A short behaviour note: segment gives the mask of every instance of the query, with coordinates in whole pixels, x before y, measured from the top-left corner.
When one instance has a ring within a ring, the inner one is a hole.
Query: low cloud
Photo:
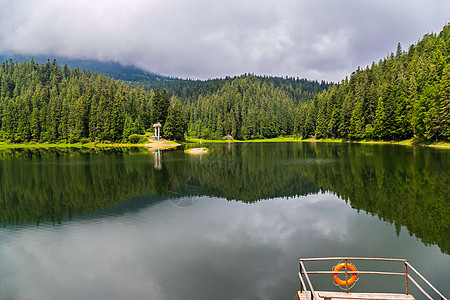
[[[364,67],[394,51],[398,41],[406,48],[427,33],[440,31],[447,22],[450,14],[450,2],[441,0],[419,1],[402,0],[394,2],[386,0],[371,0],[367,1],[345,0],[341,1],[319,0],[241,1],[233,0],[224,2],[199,0],[190,1],[176,0],[163,1],[125,0],[105,1],[70,0],[64,1],[49,0],[33,1],[0,0],[0,9],[2,16],[0,23],[0,52],[12,52],[22,54],[66,56],[73,58],[96,59],[135,65],[149,71],[172,76],[204,79],[242,74],[247,72],[267,75],[304,77],[312,79],[339,81],[359,66]]]

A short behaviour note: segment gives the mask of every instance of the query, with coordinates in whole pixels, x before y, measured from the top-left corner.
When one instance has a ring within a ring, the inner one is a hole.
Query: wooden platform
[[[411,295],[401,294],[379,293],[353,293],[337,292],[333,292],[315,291],[319,298],[316,300],[330,300],[334,299],[343,300],[367,299],[372,300],[414,300],[415,298]],[[297,296],[297,300],[312,300],[310,292],[307,293],[298,291]]]

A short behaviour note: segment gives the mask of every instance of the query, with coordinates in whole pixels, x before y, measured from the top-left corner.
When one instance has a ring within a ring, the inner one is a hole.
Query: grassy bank
[[[400,141],[375,141],[371,140],[353,141],[349,141],[341,139],[302,139],[295,137],[276,137],[278,138],[265,139],[243,140],[212,140],[193,138],[187,138],[185,143],[188,144],[193,143],[197,144],[204,143],[254,143],[287,142],[309,142],[344,143],[375,144],[391,144],[411,146],[424,146],[448,149],[450,149],[450,143],[446,142],[437,142],[433,143],[428,141],[418,141],[413,139]],[[103,143],[99,142],[83,143],[75,143],[71,144],[67,143],[31,143],[13,144],[2,142],[0,142],[0,150],[11,149],[16,149],[20,148],[25,149],[36,149],[59,148],[100,148],[123,147],[134,147],[157,148],[171,148],[181,145],[173,141],[164,141],[164,143],[159,143],[155,142],[155,146],[148,143]]]
[[[226,143],[235,142],[239,143],[258,142],[315,142],[338,143],[347,143],[370,144],[390,144],[410,146],[425,146],[442,148],[446,148],[450,149],[450,143],[444,142],[438,142],[420,141],[413,139],[398,141],[387,141],[371,140],[351,141],[340,139],[316,139],[312,138],[308,139],[304,139],[293,137],[276,137],[278,138],[266,139],[244,140],[212,140],[193,138],[187,138],[186,141],[188,143],[200,143],[200,141],[203,143]]]
[[[239,143],[260,142],[298,142],[299,140],[298,138],[292,137],[276,137],[278,138],[264,139],[243,140],[212,140],[204,139],[192,138],[188,138],[186,139],[186,143],[229,143]]]
[[[13,149],[41,149],[58,148],[62,149],[69,148],[87,148],[85,149],[94,148],[100,148],[123,147],[132,147],[155,148],[171,148],[181,145],[169,140],[168,142],[160,145],[159,144],[154,147],[149,143],[141,143],[137,144],[127,143],[92,143],[72,143],[74,144],[66,143],[17,143],[19,144],[12,143],[8,143],[0,142],[0,150]]]
[[[57,148],[79,148],[88,147],[87,144],[75,143],[73,144],[63,143],[17,143],[19,144],[13,143],[8,143],[0,142],[0,150],[9,149],[16,149],[20,148],[25,149],[36,149]]]

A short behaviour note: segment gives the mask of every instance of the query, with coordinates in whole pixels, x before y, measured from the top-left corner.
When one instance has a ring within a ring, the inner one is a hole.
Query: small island
[[[201,147],[203,148],[193,148],[184,150],[185,153],[198,155],[208,153],[209,151],[210,150],[205,147]]]

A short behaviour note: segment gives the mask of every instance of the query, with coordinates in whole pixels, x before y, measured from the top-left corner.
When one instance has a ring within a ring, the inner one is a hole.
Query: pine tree
[[[339,134],[340,137],[347,138],[349,137],[351,122],[352,104],[353,106],[352,100],[353,96],[352,94],[348,94],[345,98],[342,105],[342,110],[340,116],[340,122],[338,130]]]
[[[160,91],[158,90],[160,89],[156,89],[153,94],[151,100],[151,123],[154,124],[163,120],[161,120],[160,109],[162,100]]]
[[[442,135],[445,140],[450,140],[450,63],[448,63],[444,69],[443,74],[440,85],[440,90],[439,94],[440,100],[441,105],[439,109],[439,115],[440,113],[439,119],[441,123],[442,129]]]
[[[111,139],[115,141],[118,141],[123,138],[124,124],[125,119],[124,116],[124,104],[125,98],[123,90],[119,88],[115,95],[112,110],[112,116],[111,129],[110,136],[111,134]]]
[[[164,126],[164,124],[168,115],[168,110],[170,106],[171,102],[168,93],[167,89],[164,89],[161,95],[161,103],[159,109],[159,114],[161,121],[161,125]]]
[[[386,106],[384,101],[382,97],[380,97],[378,101],[377,108],[375,113],[375,117],[373,131],[373,135],[375,138],[382,139],[386,137]]]
[[[398,42],[396,54],[395,59],[398,60],[401,58],[402,54],[403,54],[402,49],[400,42]]]
[[[394,114],[395,118],[394,119],[394,133],[396,138],[400,139],[404,139],[411,135],[412,132],[410,120],[408,118],[408,102],[406,92],[407,94],[406,84],[406,80],[400,77],[397,82],[397,90],[395,100],[396,104],[395,105],[396,108]]]
[[[184,140],[184,134],[187,128],[187,123],[184,117],[182,106],[180,101],[174,97],[172,97],[171,104],[169,108],[168,115],[163,129],[164,133],[164,137],[168,139],[172,139],[180,141],[180,140]]]
[[[327,129],[328,117],[326,113],[327,107],[326,98],[323,96],[325,95],[321,95],[317,97],[318,108],[316,126],[315,131],[315,135],[318,139],[326,137],[327,133]]]

